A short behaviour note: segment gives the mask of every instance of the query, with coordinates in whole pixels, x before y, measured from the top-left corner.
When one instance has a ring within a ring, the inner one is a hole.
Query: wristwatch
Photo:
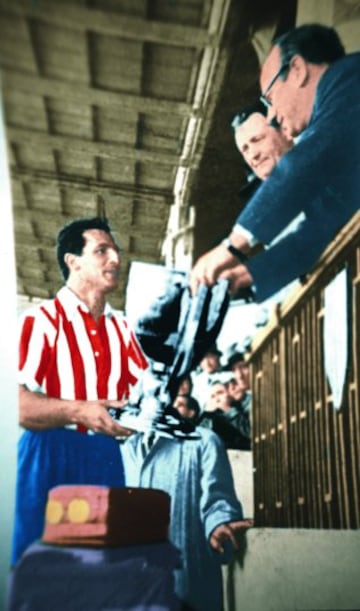
[[[222,243],[228,250],[232,255],[239,259],[240,262],[245,264],[248,260],[248,257],[239,249],[234,246],[231,242],[229,238],[225,238],[222,242]]]

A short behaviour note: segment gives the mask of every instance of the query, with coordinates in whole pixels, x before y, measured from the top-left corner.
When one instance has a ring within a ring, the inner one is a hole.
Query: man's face
[[[275,117],[281,128],[289,137],[294,137],[298,135],[306,128],[311,112],[310,88],[304,83],[302,74],[297,68],[298,63],[304,63],[298,55],[293,57],[284,81],[281,74],[276,79],[269,90],[268,89],[271,82],[281,67],[280,48],[276,45],[270,52],[262,68],[260,78],[260,87],[267,100],[270,105],[268,115],[268,120]]]
[[[233,363],[231,369],[233,373],[235,378],[238,382],[240,384],[248,391],[250,384],[250,371],[249,366],[246,362],[242,361],[237,362]]]
[[[187,398],[184,396],[178,395],[174,400],[173,406],[180,414],[183,418],[187,419],[191,419],[195,417],[195,412],[193,409],[189,408]]]
[[[230,408],[231,404],[231,397],[226,387],[226,385],[219,382],[220,383],[215,383],[211,386],[210,391],[210,401],[214,409],[219,408],[226,411]]]
[[[293,146],[293,142],[280,130],[269,125],[266,117],[259,113],[253,113],[241,124],[235,130],[235,139],[237,147],[246,162],[259,179],[264,180],[268,177],[282,156]]]
[[[120,258],[119,249],[110,235],[101,230],[92,229],[84,232],[84,237],[86,241],[81,255],[76,257],[75,265],[75,269],[82,287],[91,290],[95,289],[100,290],[106,293],[118,287],[120,264]]]
[[[246,393],[248,389],[244,381],[240,381],[236,379],[235,380],[235,377],[229,381],[227,386],[228,388],[229,393],[234,400],[237,401],[241,401]]]
[[[204,356],[200,363],[200,367],[206,372],[208,373],[212,373],[217,371],[220,369],[220,365],[219,356],[216,354],[209,352],[204,355]]]

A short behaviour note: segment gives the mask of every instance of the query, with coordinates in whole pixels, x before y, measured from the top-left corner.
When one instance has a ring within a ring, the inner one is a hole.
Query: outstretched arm
[[[93,401],[71,400],[66,400],[49,397],[41,393],[31,391],[21,384],[19,387],[19,424],[25,428],[32,430],[45,430],[50,428],[61,427],[70,424],[81,424],[87,428],[97,433],[103,433],[112,436],[129,436],[133,431],[123,427],[113,420],[107,410],[112,407],[123,407],[126,402],[122,401],[97,400]]]
[[[223,277],[223,272],[230,270],[239,265],[239,257],[232,253],[228,246],[223,242],[200,257],[195,264],[190,274],[190,282],[191,294],[195,294],[199,285],[204,284],[208,286],[214,285],[219,276]],[[234,249],[240,251],[245,255],[249,249],[249,244],[247,239],[233,230],[229,236],[228,240]]]

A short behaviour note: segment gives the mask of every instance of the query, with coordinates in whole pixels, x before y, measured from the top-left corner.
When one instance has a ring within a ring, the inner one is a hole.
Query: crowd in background
[[[235,345],[230,346],[222,361],[223,354],[214,343],[208,350],[203,357],[197,369],[183,378],[179,386],[178,394],[174,401],[174,405],[183,417],[190,420],[199,426],[213,430],[220,438],[227,449],[251,450],[251,396],[249,376],[249,366],[245,358],[245,353]]]

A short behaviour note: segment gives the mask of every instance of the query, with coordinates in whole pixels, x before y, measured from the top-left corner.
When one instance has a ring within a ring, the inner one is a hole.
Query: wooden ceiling
[[[0,0],[0,64],[14,215],[18,293],[33,298],[53,296],[62,283],[55,256],[55,237],[60,226],[74,218],[105,212],[123,249],[123,287],[111,300],[115,307],[123,308],[128,271],[131,261],[160,263],[177,176],[182,172],[185,179],[176,199],[185,223],[191,207],[196,211],[192,254],[196,256],[211,245],[230,227],[236,213],[243,204],[237,195],[244,178],[240,157],[235,148],[230,126],[231,116],[257,95],[258,57],[252,43],[255,32],[263,31],[267,37],[292,25],[295,17],[295,1],[197,0]]]

